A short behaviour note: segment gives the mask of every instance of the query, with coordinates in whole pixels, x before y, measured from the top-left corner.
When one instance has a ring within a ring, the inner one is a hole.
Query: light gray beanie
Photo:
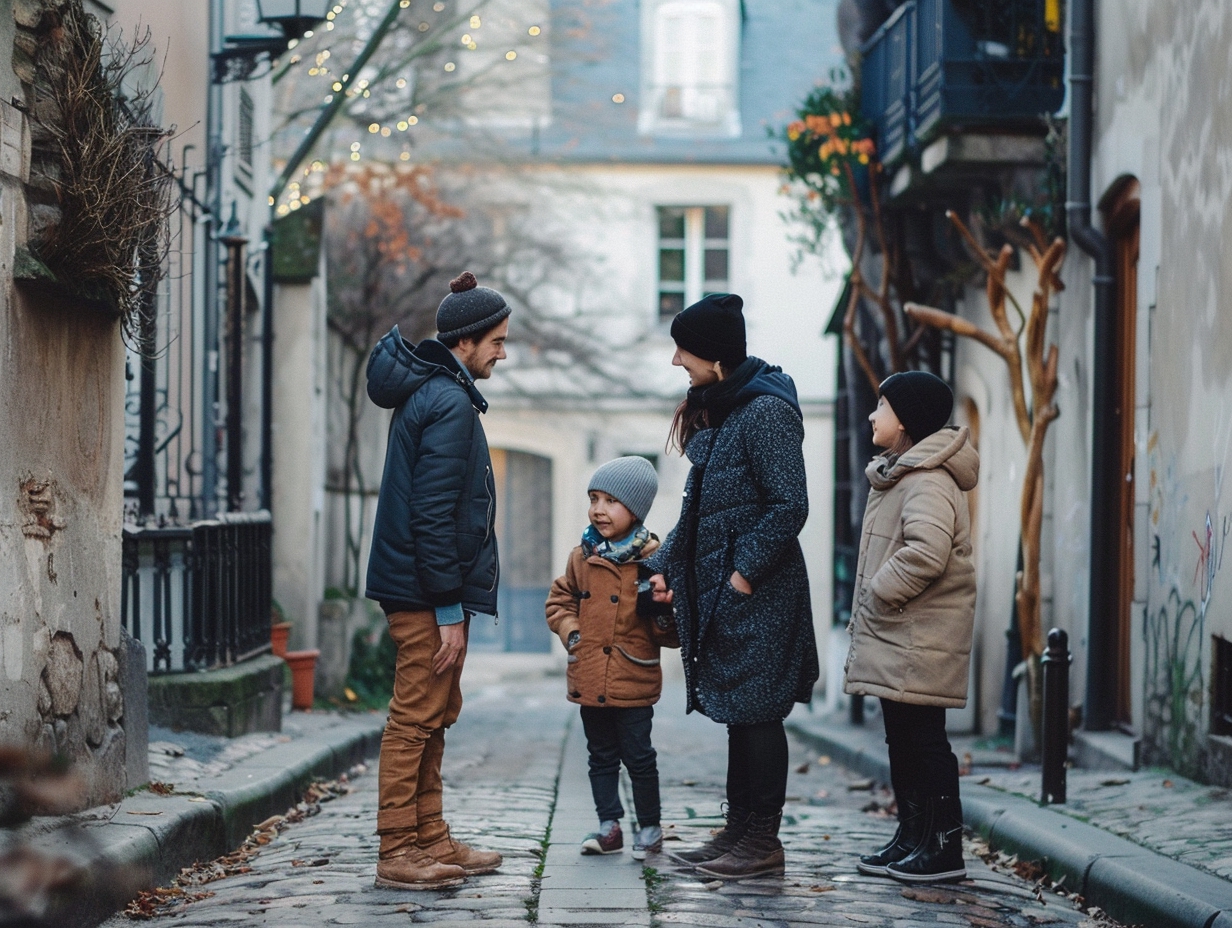
[[[621,502],[639,521],[643,521],[652,507],[658,488],[657,474],[653,465],[646,458],[638,456],[624,456],[605,463],[596,470],[589,483],[588,490],[604,492]]]

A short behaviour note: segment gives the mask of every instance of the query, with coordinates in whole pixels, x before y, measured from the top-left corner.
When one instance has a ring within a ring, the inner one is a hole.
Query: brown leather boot
[[[748,820],[748,827],[744,834],[728,852],[719,858],[699,864],[696,868],[697,872],[722,879],[735,879],[772,874],[782,874],[784,867],[784,854],[782,845],[777,836],[781,813],[770,816],[753,813]]]
[[[503,859],[499,853],[491,851],[481,851],[453,838],[447,831],[445,835],[429,846],[421,846],[420,850],[426,853],[439,862],[462,868],[466,875],[477,875],[495,872],[502,865]]]
[[[708,841],[696,848],[669,854],[674,858],[682,862],[694,865],[717,859],[732,849],[746,830],[750,814],[748,810],[729,805],[725,810],[726,824]]]
[[[409,847],[401,855],[378,860],[376,871],[375,887],[380,888],[398,889],[418,891],[439,889],[461,885],[465,880],[466,872],[462,867],[441,862],[417,847]]]

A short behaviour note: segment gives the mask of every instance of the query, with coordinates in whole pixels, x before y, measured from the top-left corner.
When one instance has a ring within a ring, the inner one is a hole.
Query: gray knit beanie
[[[450,282],[451,293],[444,298],[439,306],[436,317],[438,339],[445,342],[479,334],[492,328],[511,313],[511,309],[498,291],[477,285],[477,280],[471,272],[466,271]]]
[[[653,465],[646,458],[638,456],[624,456],[605,463],[596,470],[589,483],[588,491],[598,491],[606,493],[620,502],[640,521],[644,520],[651,508],[658,490],[657,474]]]

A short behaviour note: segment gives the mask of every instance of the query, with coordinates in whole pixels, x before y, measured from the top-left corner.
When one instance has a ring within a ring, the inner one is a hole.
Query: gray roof
[[[575,0],[552,0],[552,123],[530,137],[505,142],[541,158],[574,162],[778,164],[783,162],[782,146],[769,137],[766,130],[784,127],[813,85],[829,80],[833,69],[844,64],[836,24],[837,0],[746,0],[741,4],[742,18],[739,76],[740,136],[639,136],[638,119],[641,76],[640,4],[635,0],[616,0],[607,4],[580,4]],[[569,29],[570,19],[586,16],[581,28]],[[624,104],[612,103],[616,92],[625,95]]]

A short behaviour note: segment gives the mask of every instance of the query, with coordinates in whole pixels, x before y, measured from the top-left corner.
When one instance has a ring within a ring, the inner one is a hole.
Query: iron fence
[[[251,513],[228,513],[187,526],[125,526],[123,538],[123,580],[121,610],[125,630],[146,645],[148,671],[153,674],[214,669],[230,665],[269,650],[272,591],[272,524],[268,510]]]

